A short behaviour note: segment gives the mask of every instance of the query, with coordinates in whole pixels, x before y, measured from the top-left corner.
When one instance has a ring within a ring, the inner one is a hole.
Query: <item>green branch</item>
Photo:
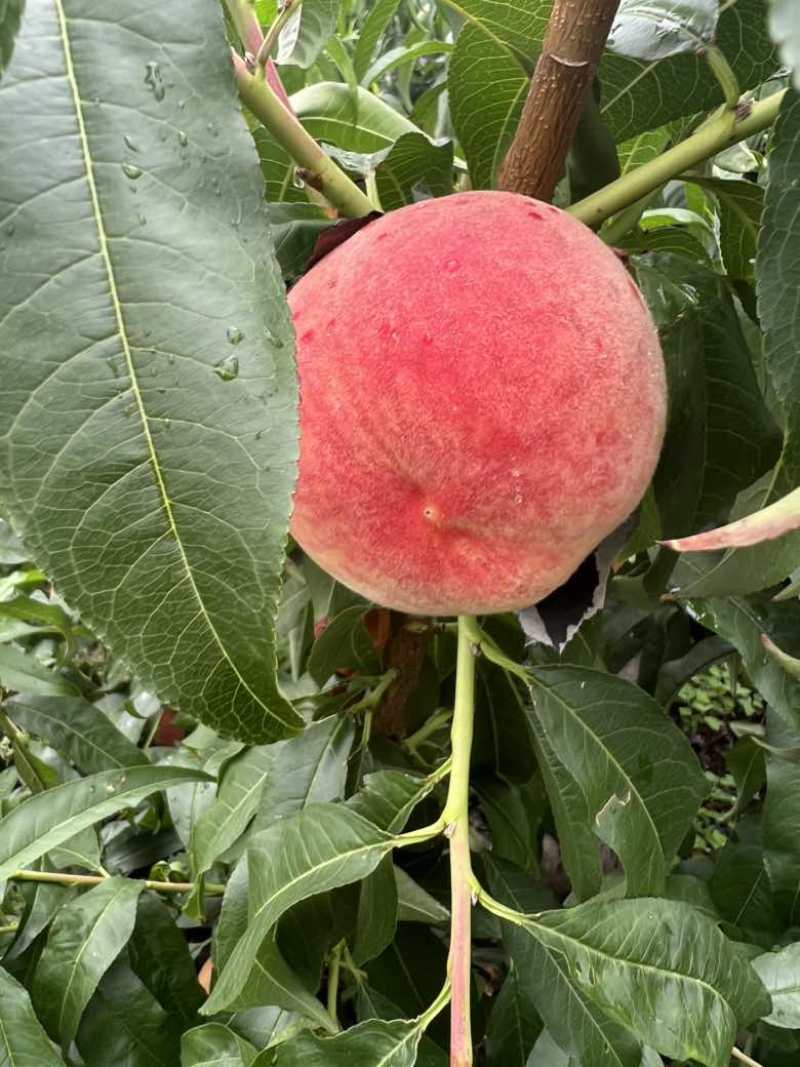
[[[694,134],[657,158],[624,175],[616,181],[567,209],[575,217],[591,227],[597,227],[607,219],[640,200],[666,183],[734,144],[769,128],[776,121],[786,90],[752,105],[748,113],[740,118],[739,113],[727,110],[706,124]]]
[[[39,882],[72,886],[96,886],[106,881],[109,876],[101,875],[86,875],[67,873],[30,870],[16,870],[9,877],[8,881],[20,881]],[[145,880],[144,887],[157,892],[178,893],[184,893],[191,892],[195,887],[194,883],[188,882],[169,882]],[[204,887],[207,894],[215,896],[220,896],[224,894],[225,886],[220,884],[209,884]]]

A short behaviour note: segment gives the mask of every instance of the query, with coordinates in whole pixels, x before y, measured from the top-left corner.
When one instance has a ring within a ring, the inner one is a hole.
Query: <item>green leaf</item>
[[[526,715],[525,706],[520,687],[515,679],[499,667],[483,659],[478,661],[476,684],[475,732],[471,767],[479,772],[487,770],[509,781],[521,784],[529,781],[535,769],[536,759]]]
[[[25,900],[25,910],[20,920],[16,936],[11,946],[4,955],[4,959],[8,961],[15,959],[23,954],[50,923],[59,909],[71,899],[75,892],[72,888],[60,884],[41,882],[20,883],[19,888]],[[35,869],[46,869],[41,861],[33,865]]]
[[[378,43],[400,5],[400,0],[377,0],[366,7],[366,14],[364,20],[360,26],[353,54],[353,65],[358,79],[362,80],[365,72],[370,64]]]
[[[585,904],[569,909],[524,917],[522,928],[548,950],[560,954],[574,986],[660,1053],[679,1060],[693,1059],[709,1067],[727,1067],[737,1030],[769,1010],[769,996],[747,960],[722,936],[715,924],[689,906],[665,900],[645,899]]]
[[[383,101],[359,86],[357,96],[357,121],[353,119],[352,95],[346,85],[336,82],[319,82],[295,93],[290,97],[293,108],[308,132],[318,140],[351,152],[370,153],[389,147],[404,133],[419,131],[410,121]]]
[[[124,951],[103,978],[83,1017],[76,1042],[86,1067],[168,1067],[174,1067],[179,1061],[180,1023],[168,1015],[131,970]]]
[[[787,946],[778,952],[770,952],[753,959],[753,967],[759,975],[772,999],[772,1012],[763,1018],[765,1022],[782,1028],[793,1029],[800,1028],[800,943],[795,943]]]
[[[398,833],[403,829],[412,811],[434,789],[429,779],[396,770],[377,771],[365,777],[363,788],[347,801],[347,807],[369,822],[387,832]]]
[[[487,1035],[487,1052],[489,1067],[526,1067],[530,1053],[542,1028],[542,1024],[528,991],[526,982],[522,982],[513,959],[491,1012]]]
[[[300,736],[273,745],[273,771],[267,776],[252,829],[255,834],[280,819],[295,813],[312,804],[323,803],[340,799],[344,794],[347,771],[347,761],[354,738],[355,729],[351,717],[334,715],[310,724]]]
[[[394,874],[396,885],[398,905],[398,912],[397,917],[399,921],[435,924],[448,922],[450,918],[450,912],[413,879],[406,871],[395,865]]]
[[[68,1049],[77,1032],[81,1017],[101,978],[125,946],[134,928],[138,898],[144,883],[116,877],[108,879],[63,907],[52,924],[44,950],[37,966],[32,989],[33,1000],[40,1018],[53,1039]]]
[[[453,49],[453,45],[448,42],[424,40],[415,44],[399,46],[388,51],[378,56],[361,78],[361,84],[366,88],[378,81],[391,71],[399,67],[414,64],[418,58],[438,54],[449,54]]]
[[[301,276],[305,269],[320,235],[333,224],[333,220],[328,217],[322,209],[315,205],[306,203],[270,203],[269,212],[275,245],[276,254],[283,275],[286,280],[292,282]],[[302,598],[307,597],[307,591],[304,585],[297,595]],[[273,199],[268,193],[268,199]]]
[[[767,760],[767,787],[762,820],[762,836],[764,851],[764,861],[778,914],[786,926],[796,926],[800,920],[800,850],[798,846],[797,826],[800,821],[800,768],[792,759],[780,759],[777,751],[772,758]],[[800,733],[800,727],[788,724],[785,717],[778,720],[771,712],[768,716],[768,734],[771,743],[783,750],[796,751]],[[795,707],[795,720],[800,723],[800,698]],[[794,681],[795,693],[799,689]]]
[[[303,182],[296,177],[296,165],[289,155],[263,126],[257,126],[251,131],[258,154],[265,187],[265,197],[271,206],[279,202],[290,202],[308,206],[303,186]]]
[[[255,746],[237,755],[223,768],[216,798],[192,825],[190,843],[190,855],[195,878],[204,873],[244,832],[257,811],[261,794],[268,776],[274,772],[274,754],[272,746]]]
[[[339,613],[325,628],[313,644],[307,663],[307,670],[320,687],[340,668],[349,668],[368,672],[379,669],[379,661],[371,638],[364,624],[365,606],[356,604]]]
[[[721,89],[705,57],[692,55],[675,55],[656,63],[633,59],[607,53],[600,66],[600,78],[604,89],[602,110],[617,139],[624,141],[644,131],[660,127],[675,119],[709,110],[723,101]],[[722,13],[717,28],[716,43],[730,64],[742,91],[756,87],[772,75],[777,65],[775,52],[767,31],[764,0],[740,0]]]
[[[0,684],[3,688],[17,692],[31,693],[47,696],[75,696],[78,691],[75,685],[56,672],[45,667],[31,654],[27,654],[10,645],[0,645]]]
[[[790,91],[783,103],[775,130],[769,168],[769,179],[757,258],[757,286],[759,314],[764,335],[764,359],[773,389],[785,414],[783,454],[771,477],[750,494],[737,516],[765,508],[796,487],[800,478],[800,407],[796,401],[800,391],[800,367],[795,357],[800,341],[800,321],[795,313],[794,300],[798,269],[791,251],[800,234],[800,94]],[[719,558],[712,568],[706,568],[702,581],[685,591],[704,596],[714,596],[731,592],[745,593],[767,587],[781,580],[795,568],[800,557],[800,532],[787,533],[780,541],[731,551]]]
[[[27,990],[5,970],[0,968],[0,1054],[0,1063],[5,1067],[64,1067],[64,1061],[54,1049],[35,1014]]]
[[[153,893],[146,892],[139,897],[135,927],[128,945],[130,963],[133,970],[166,1011],[184,1025],[192,1024],[205,997],[197,979],[195,965],[183,933],[176,923],[176,913]]]
[[[534,939],[520,926],[504,923],[503,938],[518,973],[524,996],[533,1004],[560,1046],[576,1057],[583,1067],[639,1067],[641,1051],[640,1045],[618,1017],[588,995],[575,980],[569,959],[561,949]],[[521,912],[549,906],[546,894],[515,874],[511,868],[491,864],[490,881],[493,891],[505,903]]]
[[[494,188],[496,176],[518,124],[529,83],[524,71],[517,59],[503,44],[477,27],[469,24],[462,29],[449,62],[448,85],[451,118],[463,152],[467,160],[472,187],[476,189]]]
[[[719,853],[714,873],[708,884],[717,914],[731,926],[730,937],[767,947],[771,946],[779,928],[773,895],[761,845],[729,842]]]
[[[577,785],[594,820],[595,833],[619,855],[625,870],[628,896],[663,892],[668,867],[707,790],[707,783],[685,736],[664,716],[656,703],[643,691],[622,679],[584,668],[552,666],[530,671],[534,708],[528,715],[535,734],[541,737]]]
[[[297,448],[295,384],[289,317],[273,257],[251,139],[240,122],[220,6],[180,0],[118,20],[98,20],[91,0],[63,0],[29,8],[9,71],[0,86],[0,146],[16,164],[5,176],[0,228],[13,224],[0,299],[0,342],[6,379],[16,383],[0,399],[2,505],[32,554],[88,623],[149,688],[220,731],[258,742],[296,732],[301,720],[276,688],[274,627]],[[60,145],[57,157],[40,152],[43,139]],[[189,90],[202,69],[203,96]],[[111,133],[108,116],[125,116]],[[237,226],[246,219],[247,241]]]
[[[690,601],[685,605],[691,617],[729,641],[741,655],[744,668],[753,684],[790,730],[800,733],[800,682],[789,675],[780,664],[766,653],[762,641],[762,634],[766,634],[780,647],[795,648],[800,620],[800,605],[795,601],[775,603],[762,596],[732,596]],[[694,556],[683,556],[675,575],[680,582],[685,575],[700,579],[703,573]]]
[[[280,35],[276,61],[281,64],[290,64],[306,69],[310,68],[335,30],[341,0],[303,0],[300,5],[284,27]]]
[[[176,767],[137,766],[122,770],[106,771],[87,778],[72,780],[24,800],[0,821],[0,882],[9,877],[14,870],[25,867],[52,849],[64,843],[80,831],[107,817],[136,804],[153,793],[183,782],[208,779],[203,772]]]
[[[81,698],[38,696],[13,698],[6,706],[8,715],[16,724],[44,740],[85,773],[101,772],[115,767],[121,768],[150,764],[145,753],[119,731],[101,710]]]
[[[352,954],[355,962],[361,966],[380,955],[391,943],[394,937],[398,920],[398,893],[392,857],[387,854],[375,869],[362,883],[360,889],[355,938]]]
[[[800,13],[793,0],[770,0],[769,27],[773,39],[777,45],[782,62],[794,72],[794,79],[795,87],[800,89],[800,34]]]
[[[15,36],[18,32],[25,6],[25,0],[0,0],[0,78],[9,63],[13,54]]]
[[[260,947],[269,932],[284,912],[307,897],[357,881],[367,876],[393,846],[394,838],[371,824],[343,805],[316,805],[308,808],[293,817],[281,820],[252,839],[248,851],[248,864],[251,875],[248,927],[231,954],[203,1011],[207,1015],[223,1009],[241,993]]]
[[[789,488],[793,488],[800,477],[800,414],[796,400],[800,390],[800,367],[795,357],[800,343],[800,320],[794,312],[793,299],[798,279],[798,264],[790,251],[800,236],[800,93],[790,91],[783,102],[773,137],[773,147],[769,159],[769,177],[757,262],[759,315],[764,333],[764,352],[766,363],[775,391],[785,410],[787,441],[786,445]]]
[[[387,212],[414,202],[417,191],[434,196],[445,196],[452,191],[453,167],[453,142],[434,143],[423,133],[407,133],[400,137],[375,168],[375,179],[381,207]]]
[[[755,276],[754,268],[764,203],[764,191],[758,184],[743,180],[727,180],[705,177],[693,177],[691,182],[713,193],[719,206],[720,247],[726,271],[730,277],[753,283]]]
[[[544,804],[540,803],[538,807],[525,803],[529,798],[524,796],[520,788],[498,779],[477,782],[475,787],[488,823],[492,842],[492,853],[497,859],[506,860],[524,870],[536,873],[538,866],[538,826],[544,815]]]
[[[312,1063],[323,1063],[328,1067],[414,1067],[417,1060],[417,1050],[424,1030],[418,1021],[395,1020],[390,1022],[376,1019],[363,1022],[334,1037],[321,1038],[307,1032],[301,1033],[291,1041],[279,1046],[275,1061],[276,1067],[305,1067]]]
[[[249,1067],[255,1058],[256,1052],[252,1045],[223,1024],[210,1022],[183,1033],[181,1040],[181,1067]]]
[[[617,54],[647,61],[655,61],[683,53],[694,53],[713,42],[718,19],[719,7],[717,0],[621,0],[607,43],[608,50]]]
[[[726,516],[737,495],[773,466],[780,449],[780,436],[758,388],[751,357],[729,289],[723,279],[708,269],[689,266],[683,258],[660,255],[637,260],[637,277],[659,328],[667,367],[670,407],[667,433],[654,485],[664,533],[672,537],[693,532],[700,526]]]

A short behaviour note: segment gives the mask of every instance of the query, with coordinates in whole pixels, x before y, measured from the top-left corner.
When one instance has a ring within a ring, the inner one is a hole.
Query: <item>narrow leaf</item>
[[[174,767],[137,766],[120,771],[106,771],[87,778],[73,780],[31,797],[21,803],[0,821],[0,881],[9,877],[16,869],[24,867],[93,824],[128,807],[132,807],[153,793],[187,781],[208,780],[204,772]]]
[[[25,0],[4,0],[0,6],[0,78],[9,63],[13,52],[15,36],[18,32],[25,5]]]
[[[44,740],[85,773],[100,772],[115,767],[122,768],[149,764],[146,754],[116,728],[108,717],[98,708],[80,698],[31,696],[15,698],[7,703],[7,714],[15,723]]]
[[[64,1067],[64,1061],[54,1049],[35,1014],[27,990],[4,969],[0,968],[0,1064],[4,1067]]]
[[[800,527],[800,489],[796,489],[772,504],[763,509],[725,526],[689,537],[662,541],[666,546],[678,552],[716,550],[724,548],[738,548],[750,546],[773,539]]]
[[[390,1022],[374,1019],[361,1023],[334,1037],[321,1038],[309,1033],[302,1033],[293,1040],[279,1047],[275,1062],[277,1067],[306,1067],[311,1063],[323,1063],[328,1067],[413,1067],[417,1059],[417,1050],[424,1030],[418,1021],[395,1020]]]
[[[35,974],[32,993],[39,1017],[52,1037],[67,1050],[77,1032],[81,1017],[102,976],[126,944],[134,928],[138,898],[144,883],[121,878],[109,878],[62,908],[52,926]]]
[[[203,1014],[213,1014],[232,1003],[244,987],[261,945],[275,923],[293,905],[306,898],[366,877],[393,846],[394,839],[342,805],[320,805],[310,807],[291,818],[281,820],[254,838],[248,850],[248,864],[251,875],[248,927],[233,951],[209,999],[203,1009]]]

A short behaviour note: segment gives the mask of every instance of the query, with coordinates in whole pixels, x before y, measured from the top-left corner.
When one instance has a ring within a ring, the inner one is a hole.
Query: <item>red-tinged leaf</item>
[[[678,552],[703,551],[747,547],[776,538],[800,527],[800,487],[764,509],[724,526],[689,537],[662,541],[664,545]]]

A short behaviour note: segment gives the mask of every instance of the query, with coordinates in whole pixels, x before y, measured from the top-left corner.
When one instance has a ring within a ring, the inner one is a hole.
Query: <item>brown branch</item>
[[[500,170],[498,187],[550,202],[563,171],[567,155],[619,4],[619,0],[555,0],[541,54],[534,73],[516,134]]]

